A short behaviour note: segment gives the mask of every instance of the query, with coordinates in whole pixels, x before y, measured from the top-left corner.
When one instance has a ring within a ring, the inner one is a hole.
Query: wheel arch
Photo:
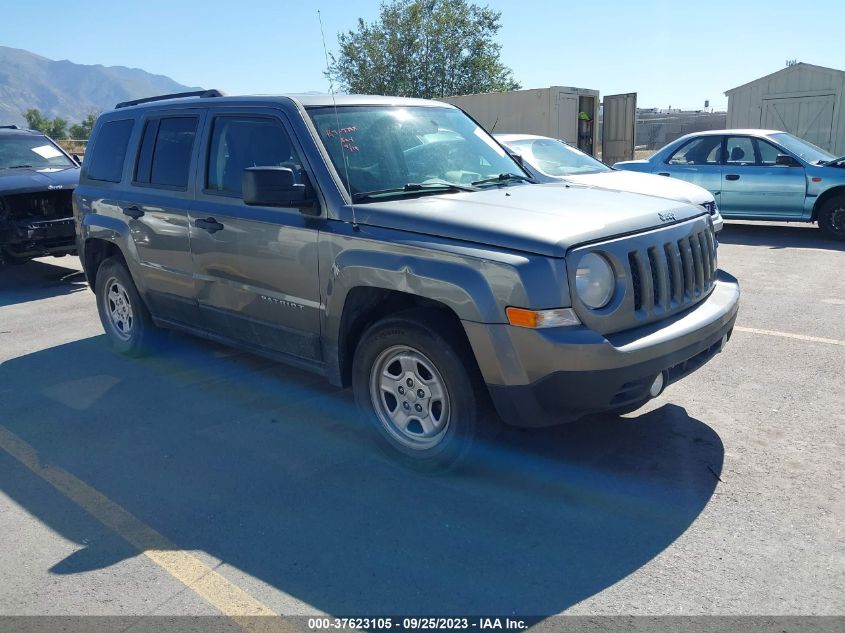
[[[97,272],[102,262],[106,259],[112,257],[117,257],[126,263],[125,257],[119,246],[113,241],[99,237],[92,237],[85,240],[81,256],[81,261],[86,278],[92,291],[95,290]]]
[[[405,315],[437,322],[439,332],[449,333],[461,352],[474,366],[474,370],[478,369],[472,349],[461,320],[455,310],[444,302],[398,290],[369,286],[356,286],[348,292],[338,324],[334,353],[327,352],[329,370],[328,375],[331,382],[346,387],[351,386],[353,358],[364,332],[375,323],[388,317]]]
[[[839,196],[845,197],[845,184],[831,187],[820,194],[817,198],[814,204],[811,219],[811,221],[817,221],[819,213],[824,206],[830,200]]]

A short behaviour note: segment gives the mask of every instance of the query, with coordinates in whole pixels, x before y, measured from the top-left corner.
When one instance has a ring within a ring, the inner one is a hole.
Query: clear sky
[[[727,106],[723,91],[782,68],[787,58],[845,70],[845,0],[636,0],[564,1],[490,0],[486,4],[502,12],[502,58],[525,88],[565,85],[600,90],[602,94],[638,92],[638,106],[701,108],[706,98],[714,107]],[[0,0],[0,45],[23,48],[52,59],[68,59],[76,63],[130,66],[169,76],[182,84],[219,88],[231,94],[328,91],[317,10],[321,9],[329,51],[336,49],[338,31],[354,28],[358,17],[371,21],[378,15],[379,2],[371,0],[241,0],[78,0],[70,5],[47,0],[40,3]]]

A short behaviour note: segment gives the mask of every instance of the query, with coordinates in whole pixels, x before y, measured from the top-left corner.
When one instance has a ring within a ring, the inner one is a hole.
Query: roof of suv
[[[129,104],[120,108],[121,112],[139,108],[146,109],[150,107],[182,105],[188,106],[205,105],[216,105],[236,103],[269,104],[278,103],[282,101],[291,101],[303,107],[366,105],[436,106],[454,108],[451,104],[423,99],[375,95],[344,95],[318,94],[289,94],[285,95],[244,95],[236,96],[182,97],[164,98],[137,104]]]
[[[38,135],[43,136],[44,134],[40,131],[23,128],[19,128],[18,126],[0,125],[0,135],[5,136],[27,136]]]

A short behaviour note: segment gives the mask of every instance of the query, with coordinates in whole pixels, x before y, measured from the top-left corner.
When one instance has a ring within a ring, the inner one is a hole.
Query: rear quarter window
[[[116,183],[121,181],[124,164],[128,145],[134,124],[133,120],[127,119],[106,122],[100,130],[95,140],[91,157],[85,161],[87,165],[87,175],[89,179]]]

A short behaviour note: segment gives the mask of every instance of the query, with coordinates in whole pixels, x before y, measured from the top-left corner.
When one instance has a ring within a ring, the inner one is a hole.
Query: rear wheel
[[[363,415],[374,425],[386,447],[403,462],[422,468],[441,469],[453,466],[466,457],[478,436],[483,398],[473,372],[472,359],[466,358],[464,346],[455,331],[444,325],[437,315],[424,311],[412,311],[377,322],[365,332],[356,351],[353,363],[353,386],[356,402]]]
[[[845,196],[838,196],[826,202],[820,211],[818,217],[818,223],[819,227],[825,235],[831,238],[839,240],[845,240]]]
[[[115,257],[104,259],[98,270],[95,285],[98,310],[101,321],[113,347],[122,353],[132,356],[142,356],[152,351],[159,339],[160,332],[154,323],[136,288],[131,276],[122,260]]]

